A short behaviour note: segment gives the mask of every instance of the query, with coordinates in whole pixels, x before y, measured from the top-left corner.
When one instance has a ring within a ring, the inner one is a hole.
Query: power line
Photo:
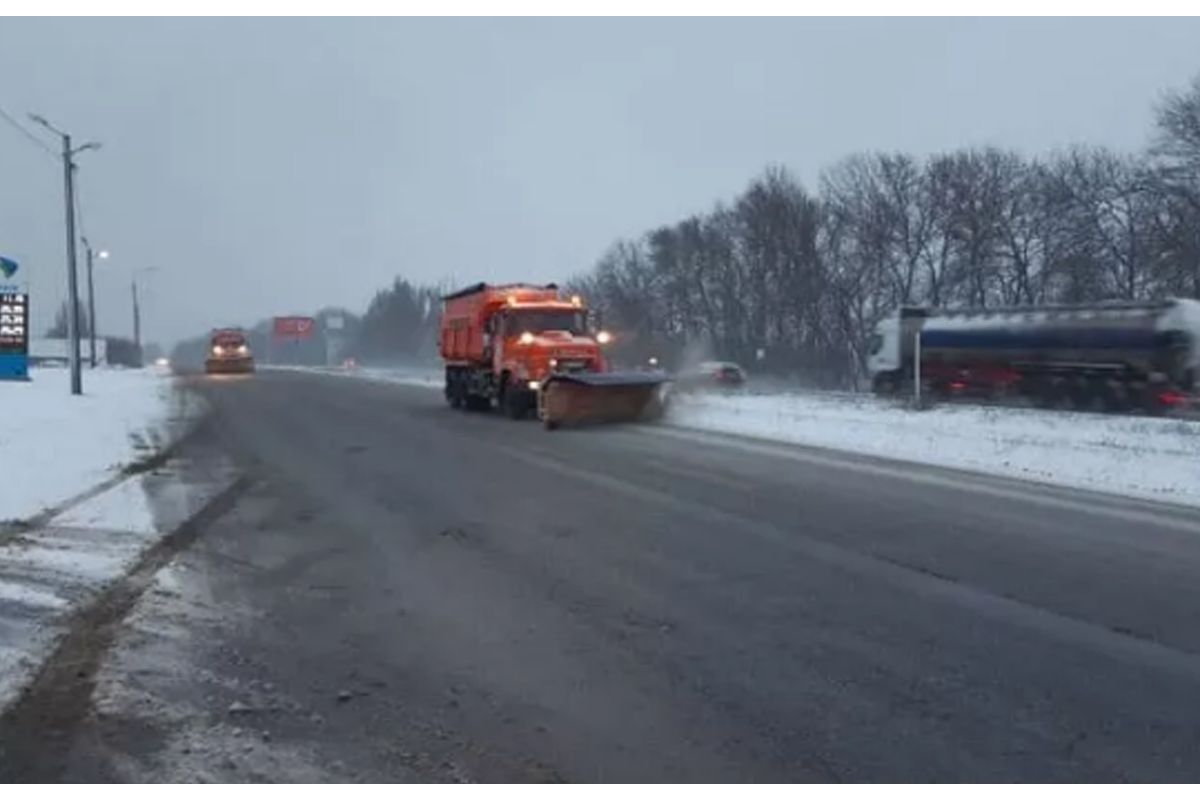
[[[57,161],[60,157],[53,149],[42,140],[26,128],[14,117],[2,107],[0,107],[0,119],[4,120],[25,137]]]

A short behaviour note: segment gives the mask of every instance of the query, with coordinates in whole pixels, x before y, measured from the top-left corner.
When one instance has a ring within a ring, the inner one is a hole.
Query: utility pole
[[[138,359],[141,363],[142,354],[141,316],[137,281],[138,275],[158,272],[160,267],[145,267],[133,270],[131,277],[131,287],[134,341]]]
[[[138,300],[136,277],[131,279],[132,308],[133,320],[133,334],[136,352],[140,361],[141,358],[140,310]]]
[[[914,346],[914,406],[919,410],[922,406],[922,350],[921,331],[918,330],[915,335]]]
[[[90,142],[73,149],[70,135],[57,129],[41,116],[30,114],[30,119],[61,138],[64,173],[64,186],[66,218],[68,285],[68,310],[67,319],[68,327],[71,395],[82,395],[82,383],[80,357],[80,329],[78,291],[74,202],[74,169],[73,156],[81,151],[99,148],[98,143]]]

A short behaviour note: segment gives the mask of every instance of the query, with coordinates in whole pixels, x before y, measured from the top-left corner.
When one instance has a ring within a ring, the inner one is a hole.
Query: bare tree
[[[1158,108],[1157,119],[1158,136],[1151,151],[1153,175],[1161,200],[1157,223],[1163,278],[1170,291],[1200,298],[1200,75],[1197,75],[1186,90],[1168,93]]]

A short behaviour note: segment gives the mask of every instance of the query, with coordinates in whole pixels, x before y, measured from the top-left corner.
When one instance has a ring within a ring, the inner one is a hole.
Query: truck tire
[[[457,371],[451,368],[447,367],[445,373],[444,395],[451,408],[456,409],[462,409],[463,401],[461,390],[461,384]]]
[[[528,404],[523,392],[515,388],[512,383],[505,383],[502,389],[499,405],[505,415],[514,420],[520,420],[527,414]]]
[[[872,385],[872,390],[875,395],[884,396],[889,396],[897,393],[897,382],[895,376],[889,373],[880,373],[873,378]]]

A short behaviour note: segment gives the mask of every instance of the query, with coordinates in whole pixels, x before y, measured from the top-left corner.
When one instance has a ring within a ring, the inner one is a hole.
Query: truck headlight
[[[548,363],[550,368],[553,369],[557,368],[559,362],[557,358],[551,358]]]
[[[532,391],[537,391],[540,387],[540,383],[534,380],[530,380],[527,384],[528,389]]]
[[[218,356],[223,355],[224,351],[221,346],[217,345],[212,347],[212,354]]]
[[[600,330],[596,336],[596,340],[599,344],[604,345],[611,343],[612,339],[612,335],[608,331]]]
[[[239,345],[237,349],[237,353],[241,355],[245,355],[249,352],[247,346],[243,344],[244,345]]]
[[[525,345],[529,345],[533,343],[534,337],[532,333],[528,331],[524,331],[526,332],[521,333],[518,340],[520,344]]]

